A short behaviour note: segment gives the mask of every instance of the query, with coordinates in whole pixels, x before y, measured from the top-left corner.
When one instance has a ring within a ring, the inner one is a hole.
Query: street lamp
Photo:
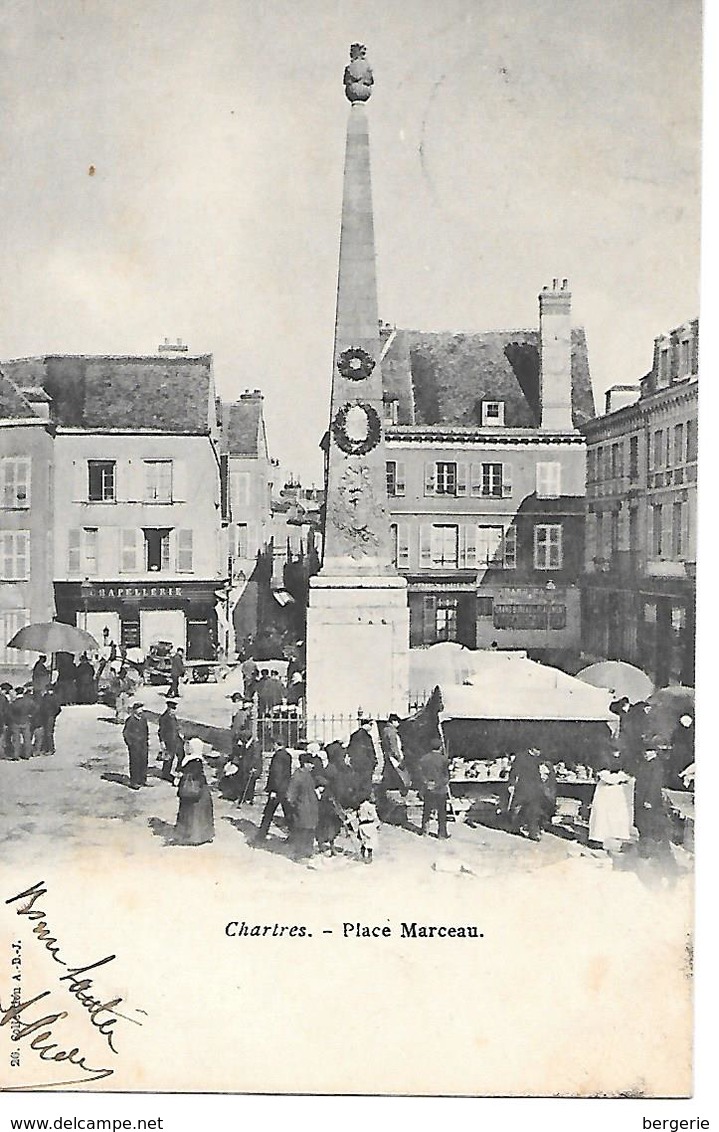
[[[88,621],[88,611],[89,591],[91,587],[91,583],[87,577],[85,577],[80,586],[83,600],[84,618],[84,623],[83,627],[85,631],[87,631]]]

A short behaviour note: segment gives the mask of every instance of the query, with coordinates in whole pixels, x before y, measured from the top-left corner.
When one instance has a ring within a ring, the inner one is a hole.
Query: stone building
[[[540,292],[540,329],[473,333],[431,333],[382,328],[388,494],[396,565],[409,581],[410,643],[415,647],[450,639],[474,647],[524,648],[553,660],[580,648],[580,578],[583,560],[585,441],[580,429],[595,415],[584,329],[571,326],[571,295],[566,280]]]
[[[0,681],[17,682],[26,678],[38,654],[6,648],[6,643],[23,626],[33,622],[50,620],[54,612],[53,587],[53,429],[48,418],[49,398],[37,387],[21,388],[0,370]]]
[[[582,588],[584,648],[597,656],[630,661],[643,669],[660,685],[694,682],[695,598],[698,426],[698,320],[693,320],[656,339],[652,368],[641,381],[639,399],[586,424],[584,431],[587,439],[586,559]]]
[[[258,567],[258,556],[264,555],[271,537],[271,519],[274,466],[270,458],[263,409],[263,394],[258,390],[244,392],[236,402],[222,404],[223,448],[227,453],[229,465],[229,493],[231,520],[229,531],[230,575],[229,613],[232,626],[231,645],[233,651],[256,634],[260,621],[264,572],[262,564]]]
[[[20,386],[41,386],[50,400],[50,417],[54,432],[54,494],[51,508],[54,551],[54,595],[58,619],[85,627],[100,641],[105,627],[116,642],[145,649],[159,638],[185,648],[190,659],[209,658],[218,642],[218,620],[225,615],[228,585],[228,527],[227,462],[221,451],[221,420],[215,395],[212,358],[208,356],[48,356],[5,363],[2,369]]]

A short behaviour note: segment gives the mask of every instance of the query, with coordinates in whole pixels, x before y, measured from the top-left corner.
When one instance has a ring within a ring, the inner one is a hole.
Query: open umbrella
[[[100,647],[94,637],[86,631],[64,623],[54,621],[45,623],[36,623],[28,625],[19,630],[7,643],[6,647],[48,654],[52,654],[60,652],[77,653],[89,650],[96,650]]]
[[[603,661],[590,666],[577,673],[577,678],[593,686],[607,689],[614,693],[615,698],[627,697],[631,703],[647,700],[655,688],[652,681],[642,670],[628,663],[619,661]]]
[[[669,745],[680,718],[685,715],[693,720],[695,713],[695,693],[692,687],[676,685],[662,688],[655,692],[649,697],[648,730],[652,738],[663,745]]]

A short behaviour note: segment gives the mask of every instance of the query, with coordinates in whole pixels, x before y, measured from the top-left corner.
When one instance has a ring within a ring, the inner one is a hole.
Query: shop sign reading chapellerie
[[[145,598],[168,597],[181,597],[183,593],[182,586],[92,586],[83,591],[88,599],[107,598]]]

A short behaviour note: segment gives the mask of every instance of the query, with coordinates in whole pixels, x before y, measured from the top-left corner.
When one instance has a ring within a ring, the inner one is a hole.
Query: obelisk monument
[[[373,76],[362,45],[353,43],[344,76],[345,92],[350,104],[347,129],[328,450],[326,466],[326,512],[321,572],[311,579],[307,623],[307,715],[355,716],[359,707],[377,716],[406,712],[408,696],[409,619],[406,582],[393,565],[387,497],[383,409],[368,122],[365,106],[372,92]]]

